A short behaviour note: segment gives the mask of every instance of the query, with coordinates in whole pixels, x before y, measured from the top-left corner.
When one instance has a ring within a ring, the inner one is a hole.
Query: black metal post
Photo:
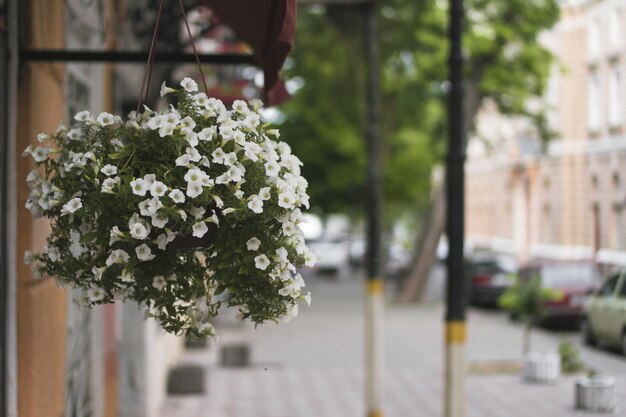
[[[383,320],[383,288],[381,246],[382,188],[381,174],[379,110],[380,105],[378,53],[377,49],[378,31],[377,6],[374,0],[364,6],[366,17],[367,83],[366,94],[367,105],[366,135],[368,164],[367,177],[368,188],[367,201],[367,226],[368,241],[367,278],[366,343],[365,349],[366,369],[365,379],[366,389],[366,411],[368,417],[382,417],[383,365],[383,334],[382,330]]]
[[[464,271],[464,170],[465,152],[464,148],[463,77],[462,35],[463,29],[463,0],[450,0],[449,31],[450,46],[449,65],[450,91],[448,99],[448,150],[446,164],[446,227],[449,244],[449,251],[447,261],[447,299],[446,322],[446,376],[445,417],[460,417],[464,415],[464,382],[465,374],[464,365],[466,333],[466,279]]]

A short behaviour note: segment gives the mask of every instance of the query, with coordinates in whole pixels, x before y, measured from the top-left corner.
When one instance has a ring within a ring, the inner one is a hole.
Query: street
[[[207,389],[203,396],[169,396],[161,415],[169,417],[353,417],[365,415],[363,396],[363,282],[359,279],[337,281],[313,276],[308,278],[307,285],[314,296],[311,308],[301,307],[298,318],[287,324],[262,326],[257,329],[233,325],[232,321],[224,320],[216,326],[223,335],[218,345],[196,352],[190,352],[182,360],[207,364]],[[573,409],[575,376],[562,376],[555,385],[534,385],[523,382],[518,371],[522,347],[522,328],[501,312],[470,309],[468,316],[469,327],[467,356],[469,373],[466,383],[468,417],[559,417],[587,415]],[[386,376],[385,415],[391,417],[437,417],[442,415],[443,381],[443,321],[444,307],[440,300],[443,273],[440,269],[435,271],[428,290],[428,301],[414,305],[387,304],[385,322]],[[580,346],[578,333],[572,332],[560,333],[539,329],[533,332],[532,349],[548,352],[556,351],[560,338],[565,337],[581,348],[583,360],[587,367],[618,377],[617,398],[619,409],[615,415],[626,415],[626,359],[617,353]],[[218,367],[218,350],[232,343],[247,343],[251,350],[251,366],[239,368]]]

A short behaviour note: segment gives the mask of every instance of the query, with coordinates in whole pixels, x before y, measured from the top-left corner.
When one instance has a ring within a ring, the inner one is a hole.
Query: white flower
[[[193,182],[189,182],[187,188],[186,195],[191,198],[195,198],[202,194],[203,190],[202,186],[198,183]]]
[[[271,197],[271,191],[270,193],[271,188],[269,187],[264,187],[260,189],[258,195],[261,199],[262,200],[269,200]]]
[[[188,92],[193,93],[191,92],[195,92],[198,90],[198,86],[196,82],[192,79],[188,77],[186,77],[181,81],[180,85]]]
[[[152,185],[150,187],[150,192],[153,197],[160,197],[164,195],[167,191],[167,187],[166,186],[163,182],[159,181],[154,181]]]
[[[32,155],[32,145],[28,145],[24,150],[22,153],[22,156],[25,157],[31,155]]]
[[[269,161],[265,163],[266,175],[270,177],[278,176],[280,170],[280,166],[274,161]]]
[[[87,249],[80,243],[81,236],[80,232],[76,230],[70,230],[70,252],[74,258],[78,259]]]
[[[213,127],[209,127],[202,129],[198,134],[198,139],[202,141],[208,141],[212,140],[212,139],[215,134],[215,128]]]
[[[146,239],[150,231],[144,224],[140,222],[136,222],[130,229],[130,233],[133,238],[136,239],[141,240]]]
[[[175,203],[184,203],[185,201],[185,197],[184,193],[181,190],[177,189],[173,189],[168,195],[172,200]]]
[[[283,247],[279,247],[275,252],[279,259],[283,262],[288,262],[288,254],[287,250]]]
[[[79,140],[81,137],[81,130],[77,128],[73,128],[75,129],[71,129],[67,134],[67,138],[71,140]]]
[[[60,252],[58,248],[54,246],[49,246],[47,252],[49,259],[54,262],[57,262],[60,258],[61,257]]]
[[[266,255],[262,254],[264,255],[259,255],[254,258],[256,268],[262,270],[266,270],[270,263],[270,262]]]
[[[175,239],[177,235],[177,233],[173,232],[168,229],[166,229],[165,233],[161,233],[157,238],[157,245],[159,249],[164,250],[166,249],[167,245]]]
[[[203,207],[194,207],[190,210],[190,214],[196,219],[199,219],[203,217],[206,211],[207,210]]]
[[[186,139],[190,146],[193,147],[197,146],[199,142],[198,141],[198,134],[192,131],[191,131],[186,134]]]
[[[223,208],[224,204],[222,199],[218,196],[217,195],[213,195],[212,197],[215,203],[217,208],[219,209]]]
[[[155,254],[152,254],[151,250],[147,244],[143,244],[135,248],[135,250],[137,257],[140,261],[149,261],[155,258]]]
[[[78,112],[74,117],[75,120],[82,122],[88,121],[88,120],[92,119],[90,112],[85,110],[85,111]]]
[[[201,180],[205,175],[205,173],[201,170],[197,168],[192,168],[187,171],[187,172],[184,176],[184,180],[188,182],[188,183],[192,182],[193,183],[199,183]]]
[[[224,156],[224,164],[227,165],[231,166],[235,164],[238,161],[236,153],[232,152],[225,155]]]
[[[90,302],[97,302],[103,300],[105,296],[105,292],[102,288],[98,287],[93,287],[95,288],[90,288],[87,293],[87,296]]]
[[[166,123],[159,127],[159,132],[158,132],[160,137],[164,137],[172,135],[176,125],[171,123]]]
[[[99,125],[103,127],[106,126],[114,124],[115,120],[115,118],[112,114],[105,112],[103,112],[98,115],[97,119],[96,119]]]
[[[106,164],[108,165],[103,166],[101,170],[99,171],[103,174],[110,177],[110,176],[118,174],[117,173],[117,167],[110,164]]]
[[[247,115],[244,120],[243,123],[244,126],[249,129],[253,129],[257,127],[259,125],[260,119],[259,115],[253,113]]]
[[[311,252],[305,254],[305,265],[309,267],[314,267],[318,260],[318,256],[315,253]]]
[[[124,282],[131,282],[133,281],[133,277],[132,274],[131,274],[125,270],[124,270],[122,274],[120,276],[121,281]]]
[[[239,189],[233,193],[235,197],[239,200],[240,200],[244,197],[245,193],[241,190]]]
[[[49,139],[50,139],[50,136],[48,134],[44,133],[41,133],[37,134],[37,140],[40,142],[44,142]]]
[[[37,162],[42,162],[48,159],[48,156],[50,152],[50,148],[38,146],[32,153],[33,159]]]
[[[201,222],[195,223],[192,228],[193,232],[193,236],[200,238],[201,238],[208,232],[208,228],[207,224],[203,221]]]
[[[246,102],[242,100],[236,100],[233,102],[232,109],[240,113],[244,113],[248,111],[248,107]]]
[[[247,249],[251,251],[255,251],[258,250],[261,244],[261,241],[257,238],[255,237],[253,237],[247,241],[246,244]]]
[[[83,207],[82,203],[80,198],[77,197],[72,199],[65,204],[64,203],[62,210],[60,211],[64,214],[68,214],[76,212],[78,210]]]
[[[120,182],[120,178],[118,177],[114,177],[116,178],[108,178],[103,181],[102,184],[101,192],[104,193],[114,194],[114,187]]]
[[[293,207],[296,200],[296,199],[295,195],[291,192],[287,191],[280,194],[279,193],[278,200],[278,205],[281,207],[289,209]]]
[[[149,187],[143,179],[139,178],[137,178],[130,183],[133,194],[141,196],[145,196],[146,192],[148,191]]]
[[[191,147],[187,147],[186,149],[186,153],[189,157],[189,160],[195,162],[201,161],[202,157],[196,148]]]
[[[164,277],[159,275],[154,277],[152,285],[155,288],[160,291],[162,291],[166,285],[166,281]]]
[[[130,258],[127,252],[121,249],[117,249],[117,250],[112,251],[105,263],[108,267],[114,264],[121,264],[126,263],[128,262]]]
[[[168,94],[173,93],[177,90],[174,89],[169,87],[167,87],[165,82],[163,82],[161,86],[160,93],[160,97],[163,97]]]
[[[224,158],[225,154],[222,148],[218,148],[213,151],[211,155],[213,156],[212,162],[221,164],[224,162]]]
[[[168,217],[163,214],[159,213],[152,216],[151,221],[152,226],[159,228],[164,228],[168,221]]]
[[[291,236],[295,234],[297,230],[295,225],[291,222],[284,222],[282,226],[282,230],[285,236]]]
[[[263,202],[259,197],[255,195],[250,200],[247,205],[249,209],[255,213],[259,214],[263,212]]]
[[[114,226],[111,230],[110,232],[110,236],[109,245],[110,247],[113,243],[123,240],[120,238],[124,237],[124,233],[120,231],[118,226]]]
[[[312,293],[308,292],[307,293],[303,298],[307,304],[309,307],[311,303],[311,294]]]
[[[190,158],[188,154],[183,154],[175,160],[175,162],[177,166],[183,166],[185,167],[189,165],[190,163]]]
[[[96,280],[100,281],[104,272],[107,268],[106,266],[102,267],[97,267],[95,265],[92,269],[92,272]]]

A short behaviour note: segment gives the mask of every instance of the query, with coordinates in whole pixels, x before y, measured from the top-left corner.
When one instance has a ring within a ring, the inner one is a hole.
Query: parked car
[[[509,256],[488,252],[478,252],[471,257],[467,262],[467,271],[469,278],[469,300],[471,304],[484,307],[495,307],[499,298],[513,283],[512,274],[517,272],[518,265],[516,260]]]
[[[595,345],[597,341],[601,339],[613,345],[620,347],[623,354],[626,355],[626,270],[613,273],[608,277],[600,288],[588,298],[584,304],[583,316],[581,322],[581,329],[583,341],[589,345]]]
[[[348,243],[345,239],[337,238],[332,239],[320,238],[321,239],[311,240],[307,242],[309,249],[316,253],[318,257],[318,261],[313,269],[318,272],[336,274],[337,277],[343,279],[349,277],[350,266],[349,263],[349,247]]]
[[[576,325],[582,316],[584,302],[590,292],[597,288],[601,280],[601,276],[596,266],[589,262],[550,262],[546,261],[529,265],[520,270],[520,276],[523,280],[535,276],[540,276],[542,287],[550,289],[561,295],[557,298],[546,302],[544,316],[541,320],[541,324],[551,324],[555,323]]]

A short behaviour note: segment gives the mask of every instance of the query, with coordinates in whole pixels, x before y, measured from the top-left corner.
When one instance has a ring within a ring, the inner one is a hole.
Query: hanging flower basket
[[[197,92],[196,82],[186,77],[177,89],[162,86],[160,95],[175,94],[178,103],[164,112],[154,112],[147,108],[140,114],[132,112],[126,121],[107,113],[94,116],[85,110],[75,115],[75,124],[68,128],[62,125],[52,135],[40,134],[38,138],[43,144],[33,150],[29,145],[24,154],[33,156],[37,166],[27,177],[31,192],[26,206],[34,216],[49,218],[52,227],[45,253],[26,254],[35,272],[54,276],[60,286],[84,289],[85,296],[78,302],[86,307],[128,299],[136,301],[169,332],[203,337],[215,335],[210,321],[223,303],[238,308],[242,318],[258,323],[285,320],[297,315],[299,299],[310,301],[310,295],[303,293],[304,282],[296,268],[315,263],[314,255],[307,249],[299,225],[303,220],[299,207],[308,207],[307,182],[300,174],[301,163],[286,143],[276,141],[280,133],[263,122],[260,115],[260,102],[236,101],[230,111],[218,100]],[[215,297],[227,291],[227,296]]]

